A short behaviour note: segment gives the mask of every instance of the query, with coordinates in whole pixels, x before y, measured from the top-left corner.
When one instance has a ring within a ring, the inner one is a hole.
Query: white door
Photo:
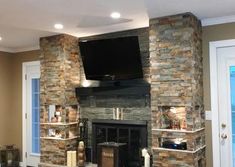
[[[40,91],[40,63],[38,62],[31,62],[29,63],[25,63],[23,64],[24,72],[24,77],[25,83],[24,81],[25,105],[24,121],[25,129],[25,139],[24,143],[25,153],[25,166],[30,166],[37,167],[39,162],[40,162],[40,97],[39,99]]]
[[[219,120],[220,154],[220,160],[221,158],[220,166],[223,167],[235,167],[235,111],[235,47],[225,47],[221,48],[217,49],[218,64],[217,62],[218,68],[218,102]]]

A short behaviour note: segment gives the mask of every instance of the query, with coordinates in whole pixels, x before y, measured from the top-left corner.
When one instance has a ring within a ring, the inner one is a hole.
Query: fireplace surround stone
[[[61,166],[66,165],[66,152],[69,150],[77,150],[77,137],[69,138],[71,137],[66,137],[63,139],[55,138],[51,138],[45,137],[46,133],[49,129],[46,128],[50,128],[55,127],[60,129],[62,133],[67,133],[65,129],[72,128],[76,128],[77,124],[69,125],[69,114],[63,123],[57,125],[49,122],[48,117],[48,105],[57,105],[62,106],[66,108],[66,106],[75,105],[78,103],[75,94],[75,85],[79,84],[80,80],[80,66],[78,57],[77,38],[69,35],[58,35],[54,36],[46,37],[40,39],[41,56],[40,57],[41,66],[40,68],[41,72],[40,83],[40,129],[40,143],[41,147],[40,164],[41,167],[53,165],[59,165]],[[64,111],[68,114],[70,112]]]
[[[112,119],[112,107],[120,107],[124,108],[124,119],[135,120],[148,120],[148,142],[153,154],[153,167],[159,167],[163,166],[170,167],[178,166],[197,167],[205,167],[205,128],[202,89],[202,68],[201,33],[201,23],[191,12],[177,15],[153,19],[150,20],[150,26],[146,28],[124,31],[83,38],[81,39],[97,39],[126,36],[131,35],[138,35],[140,43],[141,55],[145,81],[150,84],[151,88],[150,95],[142,96],[115,96],[111,97],[103,96],[89,96],[76,99],[75,94],[75,88],[82,83],[85,79],[84,73],[77,45],[78,39],[68,35],[57,35],[40,39],[41,53],[41,87],[40,98],[42,109],[45,105],[52,104],[58,105],[79,103],[81,117],[86,118],[90,121],[95,118]],[[49,141],[41,140],[41,166],[54,166],[51,164],[56,164],[61,166],[66,165],[66,150],[76,148],[77,144],[76,139],[68,142],[52,140]],[[184,130],[161,129],[160,124],[162,108],[168,107],[184,107],[188,109],[185,115],[187,128]],[[190,150],[185,151],[165,149],[160,147],[159,140],[162,136],[173,138],[182,137],[187,139]],[[89,124],[90,132],[89,136],[91,136],[91,121]],[[50,149],[56,149],[52,152]]]
[[[150,60],[151,90],[152,129],[153,167],[163,166],[172,167],[178,166],[197,167],[205,167],[205,122],[203,105],[202,62],[201,23],[191,12],[182,14],[153,19],[150,20],[149,40],[150,44]],[[162,123],[161,123],[163,114],[168,109],[185,108],[184,119],[185,122],[184,129],[165,129],[161,127]],[[187,141],[187,150],[181,150],[167,149],[162,147],[161,142],[164,138],[173,139],[177,139],[181,138]]]

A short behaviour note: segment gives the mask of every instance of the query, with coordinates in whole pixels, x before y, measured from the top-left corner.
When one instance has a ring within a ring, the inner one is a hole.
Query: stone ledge
[[[207,146],[205,145],[199,148],[194,151],[184,150],[174,149],[170,149],[159,147],[154,147],[152,148],[153,150],[164,151],[179,152],[184,153],[188,153],[193,154],[205,148]]]
[[[178,133],[176,132],[181,133],[195,133],[200,131],[205,130],[205,128],[201,128],[193,131],[184,130],[180,130],[168,129],[161,129],[153,128],[152,131],[156,131],[167,132],[174,132]]]
[[[58,165],[51,164],[45,163],[39,163],[39,165],[37,166],[42,167],[66,167],[68,166]],[[97,164],[88,163],[84,165],[86,166],[84,167],[97,167]]]

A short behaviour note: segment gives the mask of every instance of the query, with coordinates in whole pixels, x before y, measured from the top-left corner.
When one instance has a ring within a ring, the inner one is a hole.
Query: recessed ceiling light
[[[0,35],[0,40],[1,42],[2,38]]]
[[[61,28],[62,30],[64,26],[61,24],[56,24],[55,23],[54,28],[60,30]]]
[[[116,12],[113,12],[113,14],[112,12],[110,16],[114,19],[116,19],[120,18],[121,14],[120,16],[120,13]]]

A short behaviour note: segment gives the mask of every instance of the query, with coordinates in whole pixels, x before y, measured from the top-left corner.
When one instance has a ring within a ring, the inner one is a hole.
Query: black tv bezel
[[[123,74],[119,75],[91,75],[87,74],[86,66],[84,62],[84,58],[85,56],[81,54],[81,49],[80,52],[83,64],[85,75],[86,79],[89,80],[104,81],[121,81],[137,79],[142,79],[143,77],[143,70],[142,66],[141,53],[139,43],[138,36],[126,36],[126,37],[108,38],[101,39],[87,40],[83,40],[79,41],[79,50],[80,48],[80,43],[85,42],[94,41],[111,40],[118,40],[122,38],[136,38],[137,40],[138,46],[138,50],[139,54],[135,57],[139,57],[140,65],[141,72],[140,73],[126,74],[128,75]]]

